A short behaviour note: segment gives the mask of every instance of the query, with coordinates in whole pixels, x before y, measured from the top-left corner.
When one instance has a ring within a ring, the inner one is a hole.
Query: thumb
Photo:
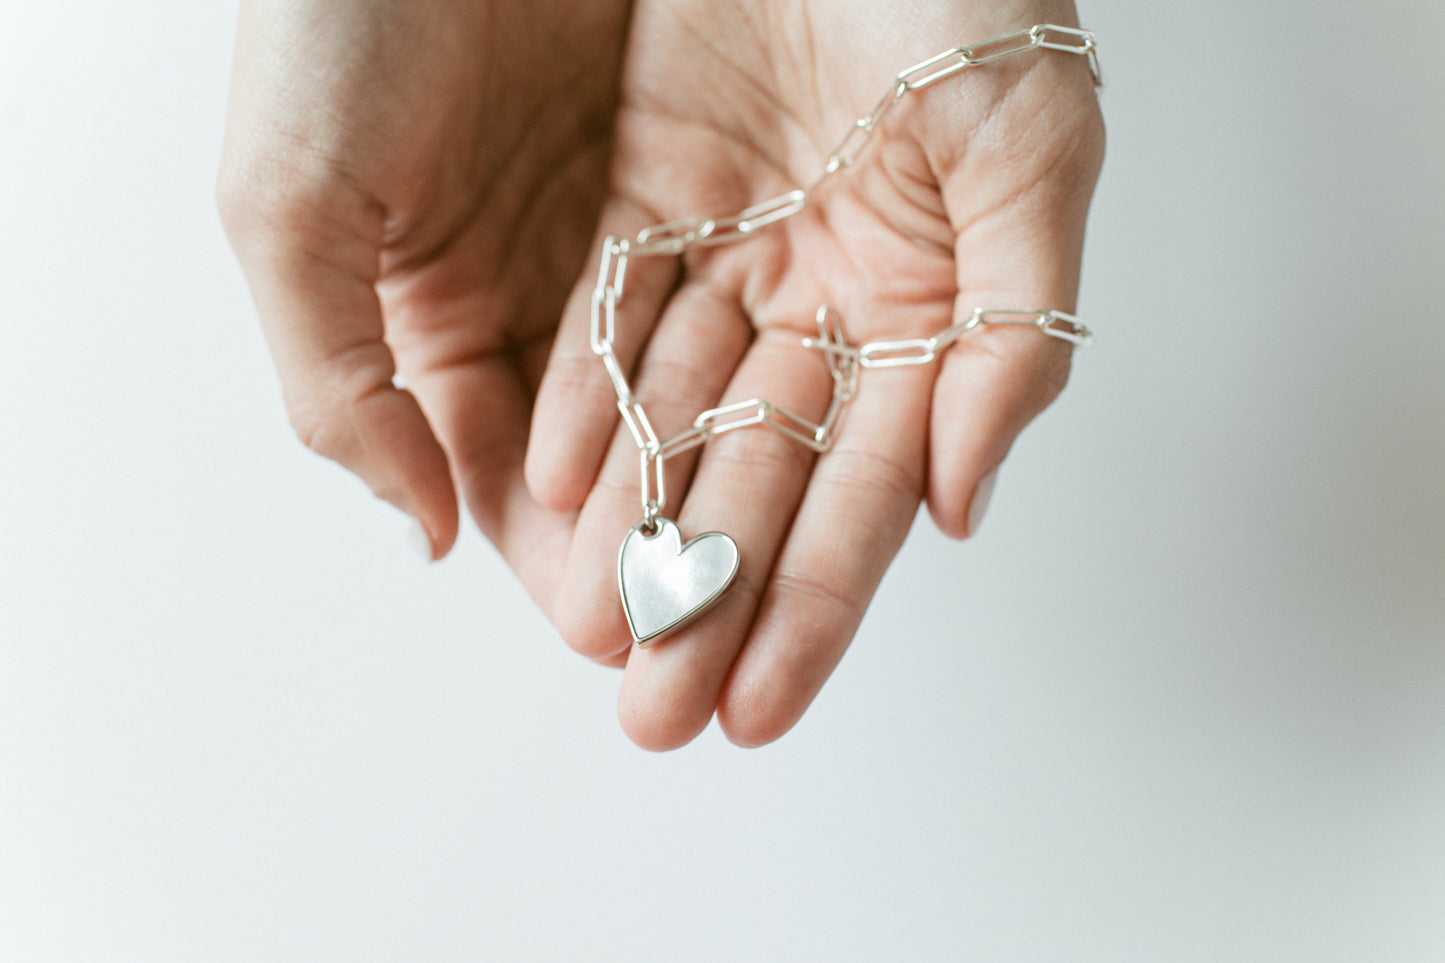
[[[432,559],[443,557],[456,541],[458,508],[446,457],[413,395],[394,386],[395,362],[384,340],[383,316],[375,288],[379,243],[351,230],[315,227],[338,222],[313,216],[317,206],[284,195],[262,203],[268,192],[246,171],[224,166],[217,196],[222,218],[247,277],[281,381],[290,420],[299,438],[312,450],[343,465],[362,479],[375,494],[414,518],[425,531]],[[376,213],[376,238],[380,237],[380,215]]]
[[[1059,395],[1069,378],[1073,324],[1051,313],[1075,310],[1086,218],[1103,151],[1103,129],[1094,95],[1078,63],[1048,60],[1015,89],[977,132],[944,183],[944,202],[956,231],[957,295],[954,322],[979,321],[978,309],[993,323],[977,323],[944,355],[933,399],[927,503],[938,526],[952,537],[965,537],[977,530],[998,467],[1023,429]]]

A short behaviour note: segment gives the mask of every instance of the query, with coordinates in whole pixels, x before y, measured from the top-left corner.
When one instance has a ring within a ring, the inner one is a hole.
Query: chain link
[[[677,256],[692,248],[734,243],[802,211],[823,181],[855,163],[887,115],[904,97],[962,71],[1034,50],[1060,51],[1085,56],[1096,91],[1104,85],[1092,32],[1047,23],[975,44],[951,49],[900,72],[887,92],[867,115],[857,120],[830,153],[818,178],[808,188],[792,190],[727,217],[690,216],[648,227],[632,239],[612,235],[605,239],[591,305],[591,350],[600,357],[617,396],[617,409],[639,449],[641,502],[645,529],[652,530],[666,505],[665,461],[698,447],[719,434],[760,425],[820,453],[830,449],[846,408],[856,394],[861,369],[929,365],[958,338],[981,325],[1033,326],[1043,334],[1081,347],[1093,343],[1093,334],[1077,316],[1050,309],[975,309],[970,317],[929,338],[882,339],[855,346],[847,341],[839,314],[825,304],[816,314],[819,336],[802,339],[801,346],[821,352],[833,381],[832,399],[821,422],[815,423],[759,397],[703,411],[688,430],[664,440],[657,435],[640,401],[635,397],[614,347],[618,309],[623,301],[628,263],[632,257]]]

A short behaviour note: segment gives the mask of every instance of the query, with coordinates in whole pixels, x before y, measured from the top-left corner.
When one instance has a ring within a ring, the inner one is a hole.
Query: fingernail
[[[429,564],[434,561],[434,554],[432,541],[425,529],[418,521],[412,518],[407,527],[406,542],[410,549],[425,562]]]
[[[967,524],[967,534],[970,538],[977,532],[984,518],[992,496],[997,477],[997,468],[978,483],[970,503]]]

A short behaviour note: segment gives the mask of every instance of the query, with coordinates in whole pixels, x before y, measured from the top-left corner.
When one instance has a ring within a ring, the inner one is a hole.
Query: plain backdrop
[[[245,287],[212,211],[235,3],[7,3],[0,21],[0,869],[0,961],[447,961],[498,960],[1437,961],[1445,958],[1445,112],[1445,5],[1425,0],[1338,5],[1230,0],[1194,7],[1126,0],[1080,10],[1101,37],[1110,150],[1090,227],[1081,310],[1101,334],[1060,403],[1027,432],[1002,473],[988,521],[976,541],[950,544],[921,517],[843,664],[801,725],[774,747],[745,752],[711,730],[686,750],[657,757],[633,748],[614,722],[617,676],[569,653],[474,528],[447,562],[428,569],[406,551],[403,520],[292,439]]]

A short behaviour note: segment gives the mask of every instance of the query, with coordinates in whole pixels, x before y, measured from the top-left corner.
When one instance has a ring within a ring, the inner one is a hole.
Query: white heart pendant
[[[621,599],[630,630],[638,645],[644,647],[683,627],[715,603],[736,576],[740,556],[736,545],[728,535],[714,531],[698,535],[683,545],[678,527],[666,518],[656,518],[654,533],[646,534],[644,522],[630,530],[619,551],[618,573]]]

